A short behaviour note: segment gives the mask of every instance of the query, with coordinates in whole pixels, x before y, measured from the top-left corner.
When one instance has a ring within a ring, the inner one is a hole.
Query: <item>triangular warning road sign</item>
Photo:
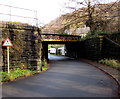
[[[14,46],[13,45],[8,37],[7,37],[2,46],[10,47]]]

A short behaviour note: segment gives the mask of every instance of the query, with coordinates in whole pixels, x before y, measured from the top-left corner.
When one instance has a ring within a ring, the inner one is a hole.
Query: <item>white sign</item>
[[[2,46],[8,47],[7,48],[7,59],[8,69],[8,73],[10,73],[10,69],[9,58],[9,47],[12,47],[13,46],[9,38],[7,37]]]
[[[8,37],[7,37],[2,46],[10,47],[14,46],[13,45]]]

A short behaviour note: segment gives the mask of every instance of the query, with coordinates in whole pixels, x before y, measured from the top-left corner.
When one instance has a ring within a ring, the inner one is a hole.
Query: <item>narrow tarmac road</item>
[[[96,68],[88,64],[76,60],[61,56],[57,56],[49,55],[49,57],[51,61],[51,68],[46,72],[24,79],[13,82],[8,83],[3,85],[3,97],[117,97],[116,91],[118,86],[116,82],[111,78],[107,75],[102,72]]]

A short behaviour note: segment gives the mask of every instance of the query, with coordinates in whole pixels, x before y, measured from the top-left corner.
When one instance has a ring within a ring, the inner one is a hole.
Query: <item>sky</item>
[[[0,13],[10,14],[10,13],[14,15],[17,15],[27,17],[33,17],[35,18],[37,16],[38,20],[38,24],[42,25],[46,24],[55,19],[65,12],[63,8],[64,5],[67,0],[0,0],[0,4],[4,4],[13,6],[18,7],[29,9],[33,10],[32,11],[24,10],[13,8],[8,7],[0,5]],[[22,21],[28,23],[35,23],[34,19],[35,21],[35,19],[28,18],[23,18],[14,16],[10,17],[6,16],[8,15],[4,15],[0,17],[0,21],[2,18],[3,20],[12,21]],[[113,0],[106,0],[109,1],[115,1]],[[80,1],[82,0],[78,0]],[[37,14],[36,13],[37,10]]]
[[[62,4],[63,4],[65,0],[0,0],[0,4],[2,4],[11,5],[16,7],[20,7],[33,10],[37,11],[37,16],[39,20],[39,23],[42,23],[46,24],[50,22],[52,20],[53,20],[61,15]],[[17,15],[15,14],[22,16],[20,15],[24,16],[23,15],[25,16],[36,17],[36,13],[33,11],[27,11],[26,9],[26,11],[18,9],[16,11],[15,8],[10,9],[12,10],[12,14]],[[0,12],[4,12],[9,13],[9,8],[7,7],[0,6],[3,8],[0,8]],[[27,13],[32,13],[31,15]]]

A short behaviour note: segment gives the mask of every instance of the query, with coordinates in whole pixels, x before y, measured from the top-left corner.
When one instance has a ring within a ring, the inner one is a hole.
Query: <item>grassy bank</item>
[[[112,59],[103,59],[98,62],[112,67],[118,69],[120,69],[120,62],[118,60]]]
[[[10,73],[4,72],[0,72],[0,77],[1,75],[0,80],[2,82],[13,81],[17,79],[17,78],[30,76],[41,72],[41,71],[32,70],[26,69],[19,69],[18,67],[18,69],[10,71]],[[49,68],[47,67],[44,67],[42,68],[44,72],[45,71]]]

